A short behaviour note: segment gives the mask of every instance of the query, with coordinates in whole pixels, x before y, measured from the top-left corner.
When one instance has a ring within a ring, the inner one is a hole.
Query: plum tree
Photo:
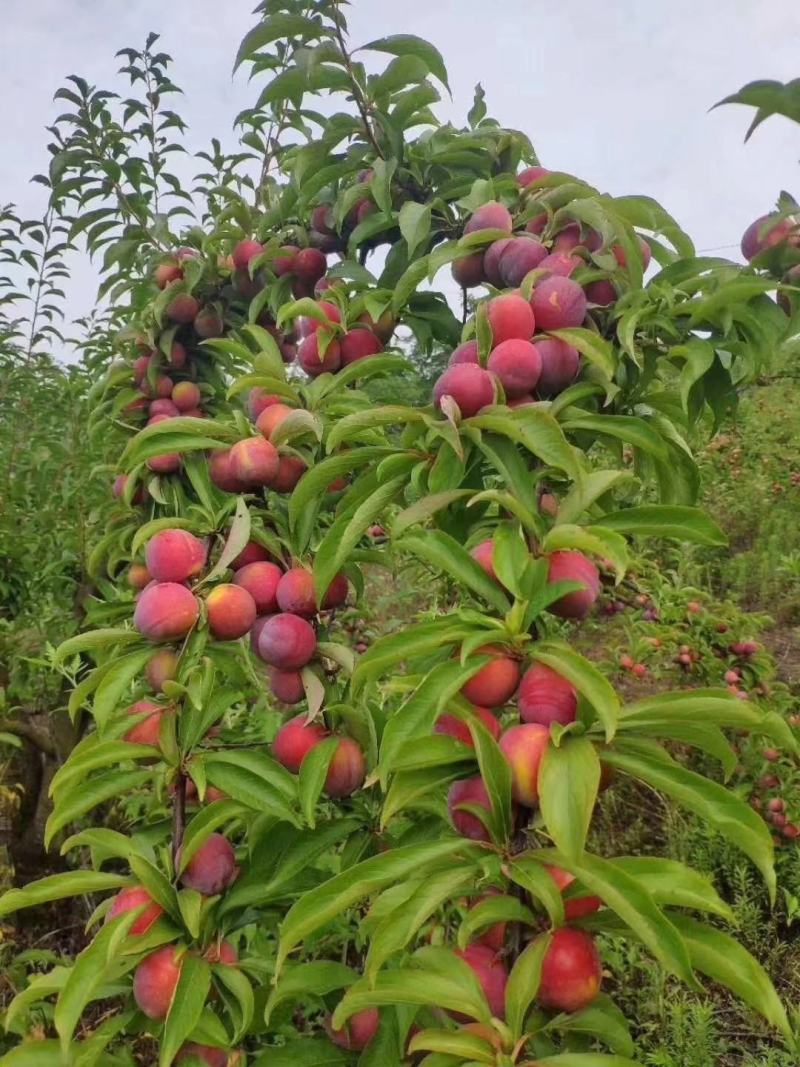
[[[261,1054],[309,1064],[364,1055],[364,1062],[505,1063],[532,1057],[625,1058],[633,1048],[617,1009],[603,1000],[579,1021],[558,1016],[588,1007],[600,991],[601,965],[591,933],[557,924],[561,890],[565,919],[620,938],[634,923],[641,946],[690,983],[698,971],[746,996],[788,1040],[792,1029],[765,976],[719,927],[680,914],[699,882],[687,867],[649,855],[648,872],[593,856],[589,829],[600,789],[629,776],[704,813],[773,882],[771,830],[742,799],[683,764],[685,747],[718,752],[701,725],[709,707],[717,730],[753,725],[770,757],[798,747],[785,723],[722,689],[701,697],[682,689],[657,704],[625,706],[574,630],[629,567],[629,537],[651,534],[720,547],[725,537],[694,505],[699,477],[689,448],[782,339],[760,264],[769,259],[782,279],[796,254],[788,231],[745,270],[697,257],[689,237],[655,200],[599,194],[580,177],[541,167],[527,138],[489,117],[479,91],[467,126],[438,122],[430,109],[447,77],[437,49],[406,33],[352,48],[339,3],[267,3],[238,56],[265,85],[256,109],[241,113],[242,152],[214,147],[187,199],[143,113],[162,131],[179,124],[161,109],[167,53],[132,50],[129,75],[142,101],[72,82],[64,98],[75,111],[55,124],[51,213],[96,255],[110,317],[83,348],[93,406],[86,433],[104,441],[117,482],[90,553],[89,632],[70,637],[52,658],[74,689],[68,705],[84,736],[53,782],[48,838],[87,865],[9,894],[0,912],[77,893],[118,894],[96,910],[76,969],[23,990],[15,1015],[44,1021],[23,1047],[89,1063],[99,1037],[110,1063],[149,1056],[154,1037],[161,1062],[245,1063]],[[379,583],[389,581],[398,610],[364,618]],[[70,825],[113,801],[114,829]],[[452,302],[438,281],[448,269],[469,292]],[[98,1026],[93,1001],[112,990],[111,1018]],[[643,286],[651,242],[660,266]],[[408,404],[433,380],[431,404]],[[617,954],[615,989],[624,983],[624,953]],[[715,963],[737,954],[736,977]],[[185,235],[175,229],[197,207]]]

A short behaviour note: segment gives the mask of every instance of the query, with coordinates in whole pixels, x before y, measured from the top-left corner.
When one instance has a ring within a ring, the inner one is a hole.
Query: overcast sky
[[[476,82],[483,83],[491,115],[530,134],[544,165],[575,173],[612,194],[643,193],[662,201],[703,250],[737,244],[746,225],[771,207],[781,187],[800,195],[800,131],[785,120],[775,118],[760,128],[747,146],[742,141],[751,113],[743,108],[707,109],[722,97],[757,77],[787,80],[800,75],[800,3],[796,0],[400,0],[352,0],[348,18],[355,43],[398,32],[415,33],[432,41],[444,55],[454,96],[440,107],[440,114],[463,122]],[[61,109],[51,98],[68,73],[78,73],[97,85],[113,87],[119,47],[142,44],[151,29],[162,35],[161,46],[174,57],[173,77],[186,93],[177,108],[189,123],[189,150],[203,149],[214,134],[231,144],[232,117],[255,98],[244,71],[231,78],[232,60],[241,37],[256,21],[246,0],[3,0],[3,107],[0,112],[0,202],[13,201],[27,216],[41,213],[43,188],[28,183],[29,176],[47,166],[45,127]],[[90,268],[76,262],[68,309],[75,316],[93,307],[96,281]]]

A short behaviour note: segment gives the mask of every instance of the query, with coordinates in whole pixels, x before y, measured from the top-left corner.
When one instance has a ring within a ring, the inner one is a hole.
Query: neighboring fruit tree
[[[479,90],[465,129],[439,123],[430,109],[448,83],[440,53],[419,38],[398,34],[353,49],[337,2],[271,4],[238,53],[264,84],[256,109],[242,116],[243,156],[209,155],[201,222],[180,234],[168,229],[186,208],[159,208],[157,190],[167,172],[132,154],[129,120],[159,161],[178,118],[159,106],[170,85],[164,54],[125,53],[150,107],[111,99],[78,80],[60,94],[73,109],[55,128],[53,200],[94,249],[105,247],[103,290],[119,305],[131,294],[116,358],[96,386],[90,432],[121,442],[107,532],[93,553],[100,574],[90,630],[62,644],[56,660],[75,676],[70,713],[93,724],[54,778],[48,836],[76,866],[4,896],[1,913],[79,894],[106,894],[89,923],[94,935],[74,963],[38,976],[11,1006],[12,1019],[54,997],[48,1025],[2,1060],[10,1065],[130,1065],[133,1047],[160,1064],[541,1065],[619,1067],[634,1063],[629,1023],[605,992],[597,935],[640,940],[664,969],[697,990],[705,977],[729,987],[792,1043],[787,1015],[761,966],[719,926],[731,913],[708,880],[680,863],[651,856],[599,857],[584,848],[598,793],[628,775],[683,804],[746,854],[775,893],[770,830],[742,798],[672,758],[669,741],[730,762],[724,728],[759,734],[789,751],[798,748],[784,720],[719,688],[671,692],[624,704],[606,677],[571,646],[571,631],[625,576],[631,535],[722,545],[725,537],[694,504],[698,478],[686,434],[702,417],[717,421],[761,365],[787,320],[769,295],[776,283],[723,259],[696,258],[691,241],[659,205],[646,197],[604,195],[580,179],[539,166],[528,138],[489,119]],[[336,612],[364,595],[369,570],[385,566],[405,582],[412,561],[432,608],[411,626],[381,636],[360,656],[343,642]],[[427,407],[375,404],[370,389],[411,373],[410,342],[422,350],[452,352]],[[99,807],[133,794],[128,823],[63,832]],[[269,748],[257,739],[265,686],[288,713]],[[464,289],[462,322],[434,286],[444,270]],[[257,179],[244,178],[255,150],[262,165]],[[361,62],[391,56],[377,74]],[[314,95],[343,109],[315,111]]]

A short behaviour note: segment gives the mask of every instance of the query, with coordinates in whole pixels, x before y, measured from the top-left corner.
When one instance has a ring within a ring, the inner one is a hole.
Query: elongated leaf
[[[629,553],[627,544],[622,536],[614,531],[607,530],[599,526],[581,526],[560,523],[549,531],[542,544],[542,551],[547,553],[563,549],[579,551],[610,560],[614,567],[618,582],[624,577],[629,565]]]
[[[423,61],[431,73],[449,90],[446,67],[440,52],[431,44],[422,38],[409,34],[395,34],[383,38],[374,40],[363,46],[361,50],[385,52],[397,56],[413,56]]]
[[[508,864],[507,875],[517,885],[521,886],[536,900],[544,906],[553,927],[558,927],[564,924],[564,910],[562,894],[543,863],[528,855],[520,854]]]
[[[696,815],[706,820],[717,830],[748,855],[761,872],[772,898],[775,892],[774,851],[769,829],[761,817],[737,796],[716,783],[683,767],[670,757],[660,746],[641,740],[626,739],[603,751],[602,759],[612,766],[643,781],[667,795]]]
[[[539,990],[543,959],[550,945],[550,935],[544,934],[529,943],[516,960],[509,975],[505,994],[506,1020],[516,1041],[522,1036],[526,1015]]]
[[[334,521],[316,551],[313,568],[314,584],[317,602],[321,603],[331,582],[346,561],[350,553],[370,525],[379,517],[386,506],[399,495],[406,482],[405,476],[399,476],[380,486],[363,501],[352,514],[346,512]]]
[[[118,627],[91,631],[77,635],[64,641],[56,650],[54,656],[54,665],[59,664],[71,656],[87,651],[92,651],[109,647],[113,645],[126,644],[140,639],[140,635],[130,629]]]
[[[343,443],[356,437],[365,431],[379,428],[390,425],[408,425],[414,422],[424,422],[424,414],[416,409],[393,405],[388,405],[354,413],[339,420],[329,433],[326,442],[327,452],[333,452]]]
[[[211,969],[206,960],[187,952],[182,958],[180,975],[165,1022],[159,1050],[159,1067],[170,1067],[178,1051],[194,1029],[201,1016],[211,982]]]
[[[457,500],[473,495],[471,489],[453,489],[431,494],[422,498],[400,512],[393,520],[391,526],[393,537],[398,538],[410,527],[424,521]]]
[[[352,867],[305,894],[290,909],[281,926],[281,936],[275,971],[279,972],[289,953],[306,938],[364,898],[387,885],[392,884],[412,874],[418,877],[424,869],[434,870],[440,863],[451,864],[456,854],[461,853],[461,862],[468,861],[481,851],[463,840],[444,839],[435,843],[402,847],[370,858]]]
[[[121,740],[101,741],[94,735],[98,743],[78,753],[74,750],[68,761],[61,766],[51,782],[50,789],[51,795],[56,796],[77,779],[84,777],[91,771],[101,767],[116,766],[128,761],[159,758],[161,752],[153,746],[139,744]]]
[[[583,484],[572,488],[558,506],[558,522],[569,523],[577,521],[598,499],[618,486],[628,484],[634,480],[634,475],[627,471],[601,470],[586,474]]]
[[[701,509],[675,505],[642,505],[614,513],[595,520],[596,524],[623,534],[661,537],[696,543],[713,547],[724,547],[727,543],[727,537],[711,519]]]
[[[697,970],[730,989],[791,1041],[792,1029],[788,1021],[785,1010],[764,968],[733,938],[721,931],[683,915],[670,915],[671,920],[680,932],[688,949],[693,965]]]
[[[339,1003],[334,1014],[333,1026],[341,1027],[349,1017],[368,1007],[401,1004],[435,1006],[446,1010],[459,1012],[479,1021],[488,1022],[490,1018],[489,1006],[479,990],[471,989],[470,984],[424,970],[407,968],[379,973],[371,986],[363,980],[355,984]]]
[[[452,577],[458,583],[466,586],[502,614],[510,608],[509,600],[497,582],[492,580],[470,554],[452,537],[442,531],[427,531],[420,534],[408,534],[403,537],[398,546],[400,550],[410,552]]]
[[[153,771],[133,771],[100,776],[82,782],[60,795],[46,824],[45,835],[45,843],[47,848],[57,833],[72,822],[76,821],[98,805],[123,795],[130,790],[136,789],[152,778]]]
[[[733,923],[733,913],[729,905],[720,898],[709,878],[674,860],[648,856],[632,856],[628,857],[616,857],[608,861],[613,866],[619,867],[647,889],[654,901],[660,905],[685,907],[718,915]]]
[[[464,666],[457,660],[449,660],[435,666],[428,672],[402,705],[394,713],[384,729],[380,750],[380,773],[383,781],[396,769],[395,764],[398,757],[415,744],[425,743],[432,733],[434,724],[446,705],[480,667],[480,662]]]
[[[273,1012],[278,1005],[285,1002],[305,1001],[309,995],[321,997],[337,990],[351,986],[359,976],[353,969],[335,961],[315,960],[285,968],[279,981],[270,994],[266,1006],[264,1015],[267,1026]]]
[[[515,410],[513,417],[492,414],[478,415],[468,420],[468,425],[492,432],[506,437],[525,448],[544,463],[564,471],[575,481],[582,482],[583,475],[578,452],[566,439],[561,426],[548,412],[533,405],[528,405]]]
[[[427,655],[439,648],[456,644],[476,631],[476,627],[465,622],[454,614],[410,626],[399,632],[379,638],[358,661],[350,684],[355,694],[371,679],[385,672],[394,665],[402,661],[412,661],[417,657]],[[487,643],[491,639],[487,633]]]
[[[550,334],[572,346],[591,364],[598,367],[606,378],[613,379],[617,368],[617,359],[613,348],[610,343],[597,333],[592,330],[578,327],[550,330]]]
[[[618,696],[608,681],[592,663],[574,651],[565,643],[553,641],[535,643],[532,647],[533,658],[543,663],[568,680],[588,702],[593,707],[604,730],[607,742],[612,739],[616,731],[620,709]]]
[[[566,737],[558,748],[550,744],[546,749],[540,766],[538,782],[540,807],[547,830],[559,849],[572,860],[578,862],[583,851],[597,796],[600,778],[600,764],[595,747],[586,737]]]
[[[585,853],[575,861],[556,850],[535,850],[532,855],[551,865],[562,867],[576,877],[586,889],[595,894],[633,930],[664,968],[685,982],[693,989],[699,988],[693,973],[688,953],[680,935],[673,924],[655,903],[646,889],[633,877],[619,867],[595,855]]]
[[[22,909],[75,896],[105,891],[111,889],[118,889],[130,883],[130,878],[121,874],[83,870],[67,871],[32,882],[21,889],[11,889],[0,897],[0,918]]]
[[[614,1052],[626,1056],[633,1055],[634,1045],[626,1018],[617,1006],[605,994],[601,994],[586,1008],[576,1013],[561,1013],[548,1024],[547,1029],[559,1030],[564,1033],[586,1033],[598,1038]]]

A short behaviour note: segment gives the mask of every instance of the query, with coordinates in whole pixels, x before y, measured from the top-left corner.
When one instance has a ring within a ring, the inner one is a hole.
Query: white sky
[[[544,165],[573,172],[612,194],[642,193],[658,198],[688,231],[701,251],[737,243],[746,225],[769,209],[781,187],[800,197],[800,130],[783,119],[771,119],[744,146],[743,137],[751,116],[749,109],[728,107],[709,113],[710,105],[751,79],[800,77],[800,2],[793,0],[486,0],[353,0],[348,14],[354,43],[402,31],[429,38],[444,54],[454,98],[439,107],[439,115],[463,121],[477,81],[484,85],[490,115],[529,134]],[[116,50],[127,45],[141,46],[150,29],[162,34],[160,46],[174,57],[173,77],[186,93],[175,107],[189,123],[189,150],[204,149],[214,134],[230,145],[233,115],[253,101],[258,88],[248,85],[244,70],[231,80],[232,60],[241,37],[257,20],[242,0],[2,0],[4,39],[0,120],[0,202],[13,201],[25,215],[41,213],[43,189],[27,179],[47,166],[45,127],[62,108],[51,98],[68,73],[78,73],[96,84],[126,90],[114,80]],[[74,263],[69,305],[72,316],[93,306],[97,280],[88,264]]]

